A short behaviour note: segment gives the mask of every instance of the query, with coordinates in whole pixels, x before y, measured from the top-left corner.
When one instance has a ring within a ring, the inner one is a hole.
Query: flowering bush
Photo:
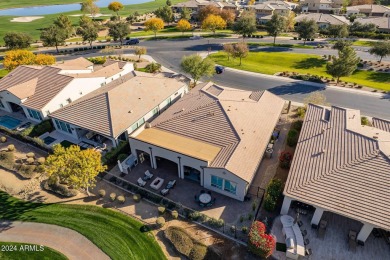
[[[276,244],[274,237],[269,234],[266,234],[265,231],[266,230],[265,226],[262,222],[256,221],[252,223],[252,225],[249,232],[249,238],[248,247],[250,251],[259,256],[265,258],[269,257],[272,254]]]
[[[281,169],[282,168],[286,169],[290,168],[290,165],[293,157],[291,153],[286,151],[283,151],[280,156],[279,159]]]

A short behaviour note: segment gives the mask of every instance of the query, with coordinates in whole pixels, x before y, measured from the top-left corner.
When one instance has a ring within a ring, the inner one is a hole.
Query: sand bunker
[[[25,22],[23,23],[31,22],[38,19],[45,18],[42,16],[28,16],[24,17],[17,17],[12,19],[11,22]]]

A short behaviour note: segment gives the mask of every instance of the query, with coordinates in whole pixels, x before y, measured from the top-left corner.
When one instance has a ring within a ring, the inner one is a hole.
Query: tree
[[[5,45],[8,49],[21,49],[30,47],[30,45],[32,41],[32,37],[28,34],[20,32],[7,32],[3,38]]]
[[[372,23],[362,24],[359,22],[354,22],[353,24],[349,26],[349,32],[352,34],[356,32],[361,32],[372,33],[376,32],[377,28],[377,26],[376,25]]]
[[[90,15],[93,19],[98,12],[99,14],[99,7],[98,7],[95,2],[98,0],[84,0],[81,4],[81,11],[86,13],[90,14]]]
[[[145,68],[147,72],[152,73],[156,73],[161,71],[161,64],[153,62],[149,64],[145,67]]]
[[[183,19],[190,20],[191,18],[191,12],[187,7],[186,9],[185,7],[181,9],[180,18]]]
[[[256,16],[254,12],[252,11],[244,11],[240,17],[238,19],[233,26],[233,31],[241,35],[250,35],[257,31],[256,24]]]
[[[49,28],[45,29],[41,32],[40,38],[43,43],[43,46],[55,46],[57,51],[58,52],[59,52],[58,47],[59,46],[64,44],[67,37],[67,32],[63,29],[53,24]]]
[[[348,46],[351,46],[352,44],[352,42],[348,40],[340,40],[336,41],[336,42],[332,48],[337,50],[341,50]]]
[[[123,42],[123,39],[130,33],[130,29],[128,24],[124,22],[119,22],[117,23],[109,23],[108,28],[109,26],[109,33],[108,31],[109,36],[113,37],[113,38],[115,41],[119,39],[122,46]]]
[[[351,75],[356,69],[360,59],[352,47],[349,46],[344,48],[338,52],[338,57],[333,56],[332,61],[327,64],[326,69],[327,73],[329,74],[337,80],[336,83],[337,84],[339,83],[340,77],[343,77]]]
[[[232,26],[235,20],[236,16],[236,15],[235,11],[234,11],[230,9],[223,9],[220,13],[220,15],[225,21],[230,28],[231,24]]]
[[[217,7],[213,5],[207,5],[203,7],[198,11],[197,19],[198,18],[199,23],[203,23],[203,22],[208,16],[212,14],[213,15],[219,15],[220,13],[220,9]]]
[[[167,0],[166,3],[167,6],[171,6],[172,4],[171,0]]]
[[[172,10],[170,6],[163,6],[165,7],[160,7],[153,13],[157,16],[156,17],[160,18],[165,22],[169,24],[170,22],[174,21],[174,16]]]
[[[36,55],[30,51],[24,50],[13,50],[5,53],[3,65],[6,70],[10,71],[21,65],[51,65],[55,63],[55,57],[51,55],[41,54]]]
[[[58,28],[63,29],[66,35],[66,38],[69,38],[74,32],[74,28],[71,21],[68,16],[61,14],[61,15],[57,17],[54,21],[54,25],[60,27]]]
[[[152,18],[148,20],[147,20],[144,25],[145,25],[145,31],[153,31],[155,35],[155,39],[156,39],[156,35],[158,31],[163,29],[164,27],[164,21],[162,19],[158,18]]]
[[[122,3],[115,1],[113,2],[112,2],[108,5],[108,9],[116,13],[118,18],[119,18],[119,11],[123,9],[124,7]]]
[[[254,5],[254,4],[256,0],[249,0],[248,3],[248,5]]]
[[[207,18],[203,20],[202,27],[203,28],[201,29],[213,31],[214,36],[217,29],[222,29],[226,28],[226,22],[221,16],[217,15],[210,14]]]
[[[383,58],[383,57],[390,56],[390,41],[382,41],[374,43],[373,47],[369,50],[370,54],[380,57],[380,58],[379,62],[381,62]]]
[[[240,42],[233,45],[233,57],[235,58],[239,58],[240,60],[239,66],[241,66],[242,62],[241,62],[243,57],[244,59],[248,54],[249,51],[248,46],[247,44],[243,42]]]
[[[57,179],[61,182],[63,182],[77,189],[80,188],[85,188],[89,197],[89,188],[94,187],[96,182],[96,176],[100,173],[104,171],[107,167],[101,164],[101,153],[92,149],[80,150],[80,146],[73,145],[68,148],[65,148],[59,144],[53,146],[53,153],[47,157],[45,164],[45,170],[50,179]]]
[[[286,18],[275,13],[275,14],[272,15],[271,20],[267,22],[266,27],[266,31],[267,31],[269,35],[273,36],[274,38],[273,44],[275,45],[276,39],[277,36],[281,33],[286,30]]]
[[[306,19],[303,19],[295,29],[301,39],[302,37],[304,41],[304,46],[308,38],[309,39],[314,38],[318,30],[318,27],[315,20],[309,20],[305,18]]]
[[[223,50],[227,53],[228,59],[229,60],[230,60],[230,56],[233,56],[234,50],[233,44],[224,44],[223,46]]]
[[[341,24],[343,25],[329,25],[328,29],[328,33],[331,38],[343,38],[347,37],[349,33],[348,28],[349,27],[345,24]]]
[[[90,45],[91,49],[92,48],[92,44],[98,37],[98,30],[97,26],[89,17],[83,16],[81,16],[79,22],[80,26],[77,30],[77,34],[81,36],[83,40],[83,41],[87,41]]]
[[[135,54],[139,56],[139,60],[141,59],[141,55],[145,55],[147,53],[147,49],[144,47],[136,47],[135,50]]]
[[[190,23],[186,20],[185,19],[181,19],[177,24],[176,28],[184,34],[184,32],[189,31],[193,28],[192,27]]]
[[[126,21],[131,25],[135,22],[136,22],[137,17],[133,14],[130,14],[127,18],[126,16]]]
[[[195,87],[197,83],[200,78],[204,76],[209,77],[211,77],[215,72],[215,64],[212,60],[208,58],[202,59],[202,57],[196,54],[192,55],[183,57],[180,65],[182,69],[185,73],[187,73],[193,78]]]
[[[286,17],[286,31],[294,31],[295,23],[296,23],[295,19],[296,15],[293,11],[290,11],[288,15]]]

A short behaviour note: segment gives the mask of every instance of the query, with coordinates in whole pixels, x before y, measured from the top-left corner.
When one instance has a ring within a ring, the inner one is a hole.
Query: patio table
[[[199,200],[201,203],[206,204],[210,202],[211,202],[211,195],[207,193],[203,193],[199,195]]]

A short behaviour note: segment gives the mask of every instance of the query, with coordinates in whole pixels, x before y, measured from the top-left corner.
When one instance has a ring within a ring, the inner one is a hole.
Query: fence
[[[225,223],[222,219],[217,219],[211,218],[201,213],[169,199],[153,192],[145,189],[124,179],[109,173],[105,173],[108,177],[108,182],[106,177],[102,179],[121,189],[133,194],[137,194],[141,195],[142,199],[146,200],[151,203],[156,205],[160,205],[164,206],[167,210],[171,211],[176,210],[182,218],[190,220],[208,229],[218,233],[236,242],[246,245],[248,239],[247,232],[243,232],[234,225]],[[104,176],[100,176],[101,178]]]

